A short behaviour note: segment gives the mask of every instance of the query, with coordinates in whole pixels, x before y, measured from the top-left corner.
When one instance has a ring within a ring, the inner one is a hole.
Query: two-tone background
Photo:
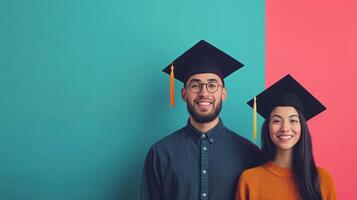
[[[130,200],[139,198],[141,171],[145,156],[150,146],[164,136],[185,125],[188,116],[185,105],[180,99],[179,90],[182,85],[176,82],[176,108],[169,108],[169,77],[160,72],[162,68],[199,40],[204,39],[241,61],[246,66],[227,79],[228,97],[223,107],[222,118],[226,126],[252,140],[252,112],[245,102],[287,73],[291,74],[327,106],[327,110],[309,122],[312,134],[316,161],[330,171],[335,181],[338,198],[342,200],[356,199],[357,166],[355,117],[356,111],[355,94],[357,90],[355,73],[357,45],[357,3],[352,0],[301,0],[233,1],[189,0],[175,1],[153,0],[56,1],[52,0],[1,0],[0,6],[0,200],[72,200],[85,199]]]

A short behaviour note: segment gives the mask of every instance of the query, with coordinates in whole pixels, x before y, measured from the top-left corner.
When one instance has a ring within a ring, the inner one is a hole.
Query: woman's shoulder
[[[253,177],[258,175],[264,172],[265,171],[264,169],[264,165],[259,165],[259,166],[251,168],[244,170],[242,174],[241,175],[241,176],[246,177]]]
[[[323,167],[319,166],[318,165],[317,169],[319,176],[320,180],[323,181],[332,181],[333,179],[329,171]]]
[[[322,188],[332,188],[334,187],[334,183],[333,178],[329,171],[326,169],[322,167],[318,166],[317,168],[319,176],[319,181]]]
[[[256,167],[255,167],[244,170],[241,175],[239,179],[239,186],[242,187],[242,186],[255,185],[259,182],[260,178],[261,177],[264,170],[263,166],[261,165]]]
[[[335,191],[333,179],[331,175],[328,170],[324,168],[319,166],[317,168],[319,176],[319,180],[321,189],[321,192],[324,198],[322,199],[336,199],[336,193]]]

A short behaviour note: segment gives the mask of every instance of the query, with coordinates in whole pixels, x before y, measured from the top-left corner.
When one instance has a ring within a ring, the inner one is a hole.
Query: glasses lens
[[[189,87],[191,91],[196,93],[200,92],[200,91],[202,87],[202,85],[198,83],[191,83],[189,86]]]
[[[212,93],[217,91],[218,87],[218,84],[215,82],[210,82],[206,84],[207,91]]]

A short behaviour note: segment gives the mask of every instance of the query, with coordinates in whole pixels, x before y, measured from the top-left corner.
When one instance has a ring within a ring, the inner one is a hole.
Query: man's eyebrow
[[[188,82],[204,82],[200,79],[192,79]],[[218,80],[213,78],[212,79],[208,79],[207,82],[218,82]]]
[[[211,79],[206,80],[209,82],[218,82],[218,80],[213,78]]]
[[[199,79],[192,79],[188,82],[203,82]]]

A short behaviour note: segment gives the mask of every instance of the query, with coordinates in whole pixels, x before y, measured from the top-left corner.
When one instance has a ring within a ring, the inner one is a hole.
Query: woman
[[[295,199],[310,200],[335,200],[336,196],[331,175],[325,169],[316,166],[312,153],[312,145],[309,130],[305,122],[326,109],[322,104],[307,91],[294,79],[288,75],[276,83],[257,96],[256,100],[257,112],[265,118],[265,121],[262,128],[262,150],[266,157],[267,162],[260,166],[247,170],[243,172],[238,183],[236,200],[253,200],[257,199],[262,200],[284,199],[291,200]],[[253,106],[254,99],[247,103]]]

